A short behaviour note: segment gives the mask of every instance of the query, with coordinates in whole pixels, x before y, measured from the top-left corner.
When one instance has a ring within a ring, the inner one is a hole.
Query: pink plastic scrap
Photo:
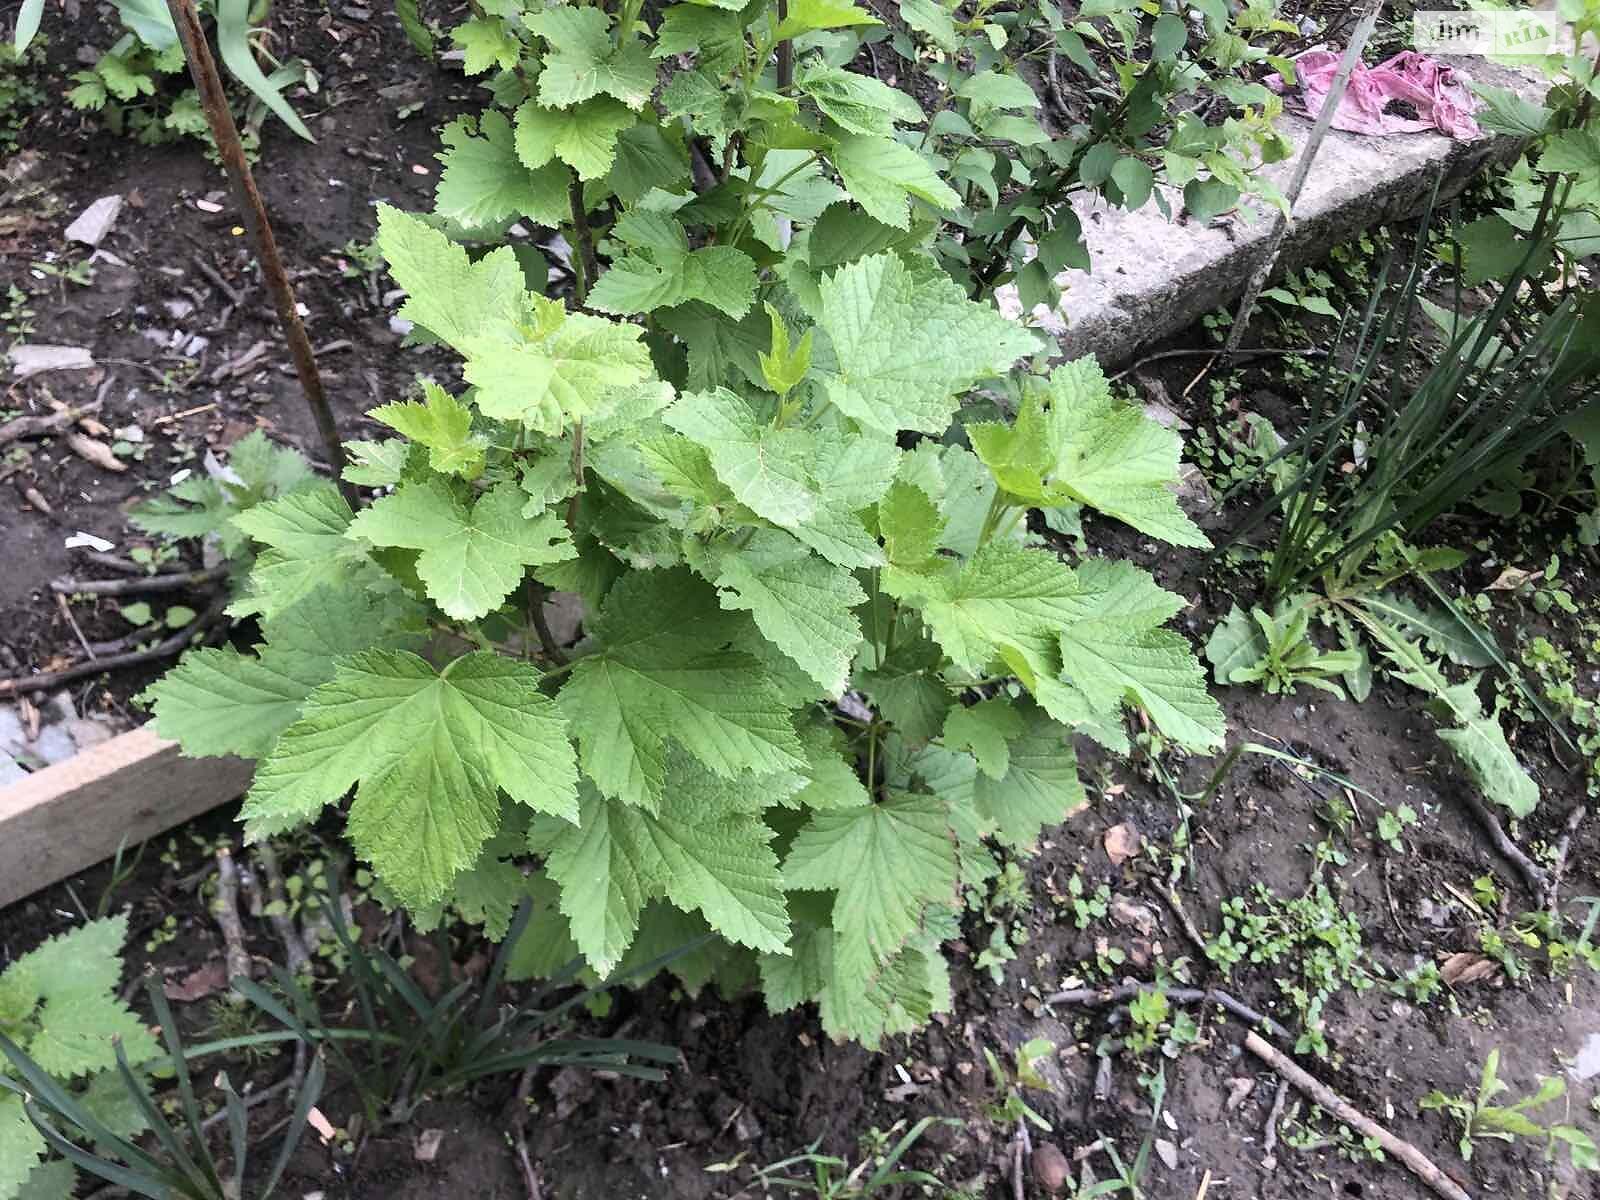
[[[1332,121],[1332,128],[1369,135],[1387,135],[1435,130],[1457,139],[1477,137],[1481,130],[1471,115],[1480,105],[1455,70],[1415,51],[1404,51],[1376,66],[1356,65]],[[1343,53],[1329,50],[1309,50],[1295,59],[1299,91],[1293,102],[1305,116],[1317,117],[1338,73]],[[1276,91],[1286,91],[1282,78],[1274,74],[1263,81]]]

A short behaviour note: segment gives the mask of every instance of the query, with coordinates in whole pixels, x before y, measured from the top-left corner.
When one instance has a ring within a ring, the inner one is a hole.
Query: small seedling
[[[1500,1049],[1491,1050],[1483,1065],[1476,1094],[1447,1095],[1436,1089],[1419,1102],[1423,1111],[1444,1111],[1460,1125],[1459,1150],[1464,1161],[1471,1161],[1477,1139],[1490,1138],[1512,1143],[1517,1137],[1542,1138],[1546,1141],[1546,1158],[1553,1158],[1561,1146],[1567,1146],[1573,1167],[1586,1170],[1600,1170],[1600,1154],[1592,1137],[1571,1124],[1540,1125],[1527,1114],[1565,1096],[1565,1081],[1559,1076],[1541,1077],[1537,1092],[1509,1105],[1494,1104],[1495,1098],[1510,1088],[1498,1075]]]

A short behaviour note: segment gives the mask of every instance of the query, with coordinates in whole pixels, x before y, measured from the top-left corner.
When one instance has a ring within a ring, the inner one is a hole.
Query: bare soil
[[[1286,1020],[1270,968],[1243,968],[1225,982],[1189,941],[1159,890],[1156,854],[1111,862],[1105,831],[1131,825],[1152,848],[1168,845],[1177,825],[1172,795],[1139,767],[1083,751],[1092,805],[1049,836],[1025,865],[1033,903],[1019,918],[1027,934],[997,985],[975,962],[989,928],[969,916],[953,1013],[876,1054],[828,1042],[812,1013],[768,1016],[754,997],[685,996],[666,981],[617,995],[613,1010],[587,1027],[680,1046],[684,1060],[664,1085],[561,1071],[537,1078],[528,1137],[539,1192],[530,1193],[507,1137],[511,1079],[425,1109],[412,1128],[382,1131],[353,1160],[308,1142],[295,1157],[286,1196],[604,1200],[762,1196],[751,1170],[809,1146],[854,1159],[862,1135],[933,1114],[963,1122],[930,1130],[908,1161],[985,1196],[1045,1195],[1031,1178],[1015,1193],[1007,1149],[1013,1132],[987,1117],[986,1048],[1005,1060],[1027,1038],[1049,1037],[1061,1050],[1044,1068],[1052,1090],[1028,1095],[1067,1156],[1108,1137],[1131,1159],[1151,1119],[1137,1063],[1113,1059],[1108,1094],[1095,1098],[1099,1038],[1111,1032],[1112,1011],[1045,1006],[1042,999],[1072,981],[1100,982],[1092,963],[1115,947],[1127,958],[1111,975],[1148,980],[1185,958],[1195,985],[1220,984],[1245,1003]],[[150,439],[145,457],[112,474],[72,454],[60,440],[37,443],[0,491],[0,676],[76,662],[77,640],[47,589],[52,577],[103,575],[62,544],[79,529],[115,542],[118,554],[144,542],[125,522],[126,508],[256,427],[317,457],[317,445],[222,178],[191,143],[153,149],[91,130],[55,101],[23,131],[30,186],[16,209],[0,214],[0,295],[13,284],[31,296],[34,341],[91,348],[98,367],[9,384],[0,409],[34,413],[104,397],[99,419],[110,430],[137,423]],[[308,318],[342,431],[358,434],[364,409],[400,394],[416,371],[450,369],[390,332],[382,277],[347,276],[346,242],[372,236],[375,200],[424,209],[436,178],[436,130],[476,89],[414,56],[386,5],[363,19],[287,1],[272,16],[283,49],[317,64],[323,88],[301,103],[319,140],[310,145],[269,124],[257,173]],[[1421,816],[1399,854],[1379,843],[1372,801],[1356,797],[1360,818],[1338,841],[1350,863],[1327,876],[1341,906],[1361,921],[1367,960],[1392,972],[1477,947],[1477,921],[1458,899],[1481,874],[1496,878],[1510,915],[1534,906],[1512,868],[1495,855],[1459,799],[1463,787],[1413,694],[1381,683],[1362,706],[1312,692],[1279,698],[1236,687],[1218,693],[1236,736],[1280,747],[1345,775],[1390,808],[1406,802]],[[1519,1096],[1569,1061],[1600,1027],[1600,984],[1581,968],[1569,979],[1510,983],[1497,973],[1416,1007],[1379,988],[1339,991],[1326,1012],[1331,1059],[1301,1061],[1359,1108],[1413,1142],[1478,1197],[1600,1195],[1541,1159],[1538,1146],[1487,1143],[1463,1165],[1446,1121],[1416,1108],[1428,1090],[1469,1091],[1491,1047]],[[1200,1042],[1167,1064],[1169,1163],[1153,1155],[1144,1193],[1159,1200],[1230,1197],[1420,1197],[1428,1193],[1399,1166],[1329,1146],[1300,1150],[1280,1138],[1273,1168],[1263,1164],[1263,1139],[1277,1079],[1241,1051],[1242,1025],[1199,1006]],[[1247,755],[1191,823],[1192,864],[1179,891],[1185,913],[1204,935],[1216,930],[1220,903],[1262,884],[1283,896],[1301,895],[1313,877],[1307,847],[1327,835],[1326,786]],[[227,807],[152,846],[110,903],[131,909],[130,966],[180,982],[221,954],[220,938],[199,896],[211,847],[238,835]],[[1179,620],[1198,642],[1233,600],[1201,561],[1091,523],[1090,545],[1136,559],[1195,603]],[[0,964],[81,919],[110,882],[103,866],[0,912]],[[1543,788],[1544,804],[1519,833],[1523,846],[1553,845],[1584,787],[1533,727],[1517,730],[1517,748]],[[38,275],[32,264],[86,257],[61,231],[91,200],[115,193],[128,199],[119,221],[87,288]],[[1600,885],[1600,824],[1588,821],[1573,839],[1565,895],[1588,895]],[[122,709],[160,664],[77,685],[78,708]],[[1121,918],[1075,928],[1066,898],[1072,875],[1112,890]],[[88,5],[74,27],[47,26],[60,78],[79,42],[107,46],[111,36]],[[76,602],[73,612],[91,640],[128,632],[113,603]],[[250,950],[264,960],[282,956],[266,922],[246,918]],[[229,1064],[261,1087],[283,1076],[285,1062]],[[1180,398],[1195,363],[1145,372]],[[191,1034],[213,1027],[211,1000],[180,1005]],[[1567,572],[1585,612],[1592,611],[1592,561]],[[1589,1117],[1593,1080],[1571,1083],[1572,1120]],[[1201,791],[1214,764],[1190,761],[1177,785]],[[416,1162],[417,1135],[444,1130],[434,1162]],[[1196,398],[1172,406],[1197,426],[1215,418]],[[236,376],[224,369],[260,341],[267,353]],[[350,1117],[349,1097],[332,1094],[324,1107],[339,1122]],[[1283,382],[1252,374],[1250,404]],[[452,947],[460,963],[482,948],[464,933]],[[207,339],[205,349],[172,350],[178,332]]]

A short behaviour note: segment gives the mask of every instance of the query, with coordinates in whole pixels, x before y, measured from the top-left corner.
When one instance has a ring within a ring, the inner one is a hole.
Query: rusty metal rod
[[[359,502],[358,492],[342,476],[346,460],[306,331],[297,310],[293,290],[279,253],[269,219],[241,143],[218,71],[192,0],[166,0],[221,159],[253,239],[268,291],[271,295],[292,356],[304,396],[310,408],[332,470],[347,501],[355,508]]]

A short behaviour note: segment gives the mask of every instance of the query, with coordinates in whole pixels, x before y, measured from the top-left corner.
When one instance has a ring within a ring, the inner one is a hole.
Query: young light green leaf
[[[530,296],[532,322],[496,332],[464,337],[458,346],[468,357],[464,375],[476,388],[476,406],[487,416],[506,421],[519,421],[537,432],[552,435],[562,432],[568,422],[598,415],[624,390],[648,381],[653,370],[641,327],[578,312],[568,313],[560,301]]]
[[[803,380],[810,368],[814,331],[808,328],[798,344],[791,350],[789,331],[783,317],[774,306],[769,303],[764,306],[771,323],[772,335],[770,352],[762,352],[759,356],[762,373],[769,388],[783,398]]]
[[[960,206],[960,196],[940,178],[929,161],[913,149],[887,137],[865,134],[845,134],[837,140],[833,161],[848,192],[874,219],[899,229],[909,229],[909,198],[917,197],[940,209],[953,210]]]
[[[608,97],[597,97],[569,109],[550,109],[530,100],[519,106],[515,116],[515,149],[523,165],[537,171],[556,157],[571,166],[584,181],[606,176],[613,166],[619,133],[633,125],[636,119],[626,105]]]
[[[828,397],[845,415],[890,435],[904,429],[943,434],[956,410],[955,397],[986,377],[1004,374],[1016,360],[1040,348],[1036,337],[989,307],[969,300],[958,285],[943,276],[914,275],[897,255],[879,254],[844,267],[821,283],[820,323],[833,343],[837,367],[823,376]]]
[[[683,570],[635,572],[616,582],[593,632],[601,650],[580,660],[558,696],[577,733],[584,771],[604,795],[657,812],[664,794],[669,740],[675,741],[719,777],[730,778],[747,771],[759,774],[805,770],[806,760],[784,702],[768,673],[749,654],[721,649],[730,641],[736,618],[708,620],[718,610],[713,589]]]
[[[971,750],[982,773],[996,780],[1007,776],[1010,760],[1008,743],[1022,735],[1024,728],[1022,715],[1007,697],[995,697],[970,706],[957,705],[951,708],[944,723],[943,741],[946,748],[953,751]]]
[[[478,136],[474,136],[465,117],[447,124],[441,136],[448,148],[437,156],[444,165],[435,193],[435,213],[470,229],[491,227],[523,216],[539,224],[556,226],[570,218],[569,173],[560,163],[547,163],[533,171],[519,158],[510,122],[498,110],[486,109],[477,120]]]
[[[523,662],[485,652],[466,654],[439,671],[409,652],[369,651],[340,659],[334,677],[309,694],[300,719],[287,729],[260,767],[243,812],[252,839],[297,826],[359,784],[350,815],[350,839],[398,898],[409,905],[426,906],[442,897],[457,873],[471,866],[499,825],[501,788],[519,804],[572,821],[578,816],[574,757],[565,722],[557,706],[538,690],[539,672]]]
[[[1179,508],[1173,488],[1177,479],[1181,443],[1175,433],[1160,426],[1138,409],[1116,401],[1095,359],[1087,356],[1057,368],[1047,380],[1030,380],[1015,424],[981,423],[968,427],[974,449],[990,469],[1001,488],[1024,504],[1048,508],[1069,501],[1089,505],[1150,535],[1183,546],[1206,546],[1210,543]]]
[[[497,608],[521,581],[525,567],[559,562],[576,556],[568,531],[555,514],[547,512],[530,521],[522,516],[524,496],[517,484],[504,481],[468,505],[442,481],[430,480],[406,484],[363,510],[351,524],[347,536],[366,540],[374,545],[420,550],[416,569],[431,598],[445,614],[458,620],[478,620]]]
[[[919,487],[896,479],[877,504],[878,528],[884,542],[885,554],[892,565],[903,570],[918,571],[933,568],[946,523],[933,500]]]
[[[774,530],[757,533],[743,549],[724,557],[715,580],[721,604],[725,609],[750,611],[763,635],[793,660],[833,698],[842,695],[861,636],[860,623],[852,610],[867,598],[852,573],[818,558],[789,535]]]
[[[376,241],[397,283],[409,294],[399,314],[458,349],[471,336],[514,330],[526,319],[526,284],[521,268],[509,246],[497,249],[473,263],[463,248],[413,215],[382,204],[378,205],[379,233]]]
[[[983,769],[982,758],[974,787],[974,799],[980,814],[994,825],[997,837],[1006,845],[1020,850],[1033,845],[1044,827],[1058,825],[1087,803],[1087,796],[1077,772],[1077,762],[1069,730],[1053,721],[1041,710],[1027,703],[1018,715],[1017,732],[1009,745],[1006,769],[1000,776]]]
[[[485,440],[471,435],[471,409],[432,381],[424,380],[422,386],[425,400],[390,403],[369,411],[368,416],[394,429],[412,441],[427,448],[432,468],[442,474],[454,474],[470,480],[481,474],[484,461]]]
[[[832,914],[838,971],[864,990],[918,930],[929,905],[954,902],[957,880],[956,850],[942,802],[931,796],[897,795],[882,803],[816,814],[795,838],[784,863],[783,876],[789,889],[837,890]]]
[[[621,314],[640,313],[700,301],[736,319],[749,312],[757,287],[755,262],[742,251],[726,246],[709,246],[691,251],[683,226],[668,214],[636,210],[619,220],[612,233],[629,248],[598,280],[588,299],[592,308]]]
[[[522,49],[521,44],[505,22],[488,16],[474,16],[451,30],[451,37],[456,47],[464,51],[463,70],[469,76],[483,73],[493,67],[508,71],[514,69],[520,60]]]
[[[626,34],[619,44],[614,44],[609,30],[610,16],[599,8],[559,6],[523,16],[526,26],[545,40],[548,48],[538,80],[540,103],[551,108],[567,108],[606,93],[637,111],[648,101],[656,83],[656,68],[643,44]]]
[[[793,526],[816,515],[820,502],[807,467],[814,454],[814,440],[803,430],[773,429],[761,421],[742,398],[723,387],[714,391],[684,394],[663,416],[665,424],[706,448],[718,477],[741,503],[776,525]]]

